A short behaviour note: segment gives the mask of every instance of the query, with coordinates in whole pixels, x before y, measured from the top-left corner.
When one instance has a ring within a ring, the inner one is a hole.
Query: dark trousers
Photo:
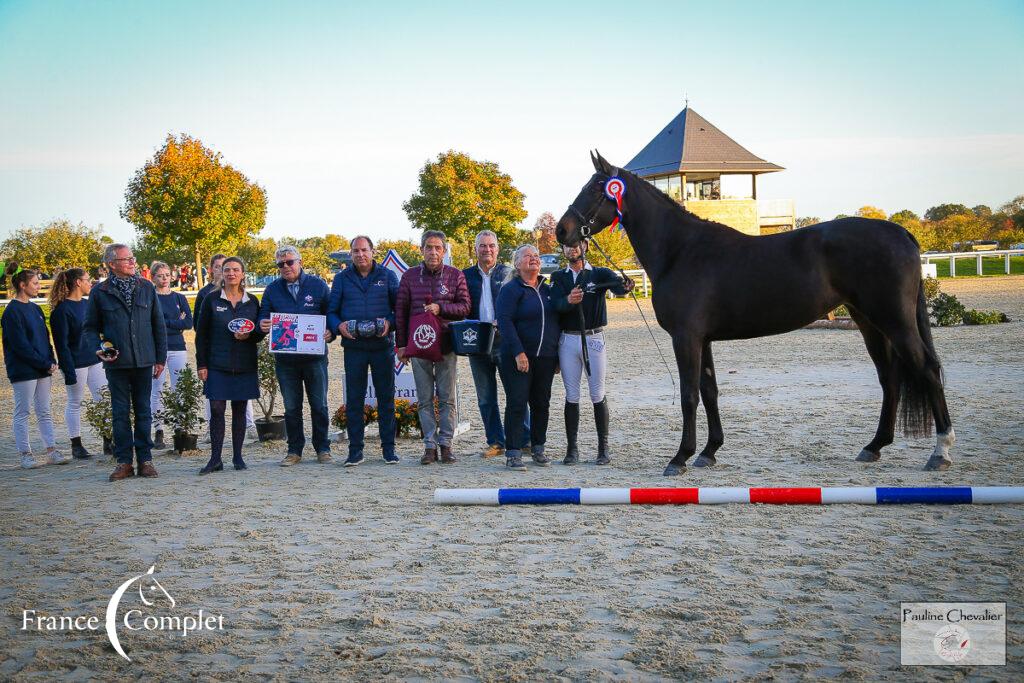
[[[211,416],[210,425],[211,447],[211,462],[220,462],[225,434],[225,414],[228,401],[222,400],[211,400]],[[242,461],[242,450],[246,429],[246,412],[248,401],[244,400],[231,400],[232,418],[232,435],[233,461],[237,463]]]
[[[316,454],[330,452],[330,447],[328,431],[329,425],[329,416],[327,402],[328,373],[326,356],[300,360],[290,358],[277,360],[275,367],[278,383],[285,403],[285,422],[289,454],[301,455],[305,445],[303,415],[304,389],[310,405],[312,428],[312,443]]]
[[[490,355],[472,355],[468,357],[473,377],[481,419],[484,426],[486,441],[489,446],[497,445],[504,448],[506,444],[506,436],[502,421],[498,400],[496,375],[501,377],[502,385],[506,384],[505,368],[501,365],[499,355],[495,353]],[[527,410],[523,425],[523,434],[529,433],[530,416]]]
[[[393,454],[395,450],[395,433],[396,429],[394,401],[395,381],[394,367],[395,361],[394,349],[364,350],[347,347],[344,352],[347,431],[350,455],[362,453],[364,446],[364,400],[367,388],[368,369],[371,375],[377,402],[378,425],[383,454]]]
[[[529,439],[534,449],[545,446],[549,415],[549,406],[552,384],[558,360],[557,357],[528,357],[529,369],[526,373],[518,371],[514,357],[503,354],[500,359],[504,370],[504,382],[506,394],[505,425],[507,450],[521,451],[526,441],[523,426],[523,422],[528,404],[531,418]]]
[[[153,367],[140,368],[104,368],[111,397],[114,454],[119,464],[133,464],[133,454],[139,464],[152,460],[151,423],[152,419],[150,399]],[[135,418],[133,439],[132,416],[133,410]]]

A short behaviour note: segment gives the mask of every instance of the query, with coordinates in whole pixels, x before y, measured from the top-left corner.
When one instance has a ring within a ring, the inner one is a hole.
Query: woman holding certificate
[[[223,470],[221,455],[225,433],[225,418],[227,403],[232,403],[232,430],[233,464],[236,470],[248,469],[241,455],[246,429],[246,403],[259,397],[258,364],[258,343],[266,335],[257,327],[260,309],[259,302],[244,291],[245,264],[240,257],[230,257],[224,260],[222,268],[222,283],[219,292],[212,292],[203,302],[196,329],[196,352],[199,378],[205,383],[204,393],[211,403],[210,435],[211,439],[211,459],[198,474],[203,475]]]

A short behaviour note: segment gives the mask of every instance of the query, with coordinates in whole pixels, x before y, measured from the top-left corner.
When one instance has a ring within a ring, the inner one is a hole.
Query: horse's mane
[[[630,180],[630,189],[638,189],[648,197],[659,203],[682,220],[704,227],[712,227],[716,229],[723,229],[733,232],[739,232],[720,223],[700,217],[689,211],[681,204],[673,199],[650,183],[631,172],[625,169],[619,168],[619,174],[627,176]]]

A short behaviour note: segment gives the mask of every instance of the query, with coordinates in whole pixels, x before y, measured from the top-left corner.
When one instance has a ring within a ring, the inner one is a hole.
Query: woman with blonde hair
[[[505,384],[506,398],[505,420],[507,465],[510,470],[526,471],[522,458],[522,449],[528,439],[532,446],[531,456],[534,464],[545,467],[550,465],[550,459],[544,454],[552,384],[558,361],[559,322],[550,295],[550,287],[540,273],[541,263],[538,249],[532,245],[523,245],[515,251],[513,273],[499,291],[496,304],[496,316],[501,337],[500,361],[508,380]],[[528,404],[530,412],[530,435],[523,434],[523,424]]]
[[[65,420],[74,458],[83,459],[93,457],[81,442],[81,410],[86,386],[95,402],[101,399],[101,390],[107,383],[104,371],[95,349],[86,345],[83,330],[88,302],[83,298],[91,291],[92,281],[87,271],[77,267],[63,271],[57,275],[49,296],[51,309],[50,324],[59,367],[63,375],[67,398],[65,409]],[[104,436],[104,453],[112,453],[112,447],[108,438]]]
[[[6,372],[13,388],[14,400],[13,429],[16,445],[21,455],[21,465],[25,468],[34,468],[44,464],[65,464],[71,459],[56,449],[50,403],[51,376],[58,369],[42,309],[30,300],[39,294],[40,284],[37,272],[27,268],[13,276],[11,287],[14,295],[0,318]],[[47,463],[41,463],[33,456],[29,434],[29,413],[34,408],[39,430],[46,447]]]
[[[172,390],[176,388],[179,374],[187,364],[187,355],[183,331],[193,328],[193,318],[188,301],[181,293],[171,291],[172,274],[169,265],[160,261],[154,261],[150,268],[152,280],[156,289],[157,299],[162,310],[167,331],[167,372],[154,380],[151,393],[151,405],[155,432],[154,449],[165,449],[163,422],[159,414],[162,408],[162,392],[168,379]]]

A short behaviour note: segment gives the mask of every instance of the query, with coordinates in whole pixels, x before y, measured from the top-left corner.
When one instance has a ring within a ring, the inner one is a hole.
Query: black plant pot
[[[173,436],[173,446],[175,451],[180,454],[187,451],[197,450],[197,446],[198,436],[194,434],[175,433]]]
[[[277,440],[284,440],[286,436],[285,422],[283,416],[277,415],[270,418],[259,418],[255,420],[258,437],[261,442]]]

